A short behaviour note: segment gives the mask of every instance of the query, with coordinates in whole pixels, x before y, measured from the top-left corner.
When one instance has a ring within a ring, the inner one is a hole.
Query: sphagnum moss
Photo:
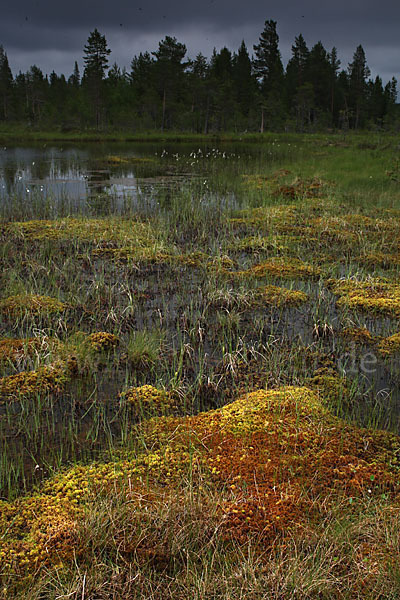
[[[74,467],[49,479],[37,494],[0,505],[0,556],[7,558],[2,564],[3,576],[12,573],[24,580],[30,573],[83,559],[83,541],[76,535],[82,514],[102,498],[122,492],[129,496],[133,511],[136,498],[143,502],[143,495],[133,493],[146,487],[148,496],[161,485],[178,490],[182,478],[190,472],[192,479],[201,474],[219,497],[218,508],[222,516],[220,534],[244,543],[255,533],[265,554],[265,545],[278,538],[291,537],[306,527],[325,519],[327,504],[343,498],[348,500],[367,495],[373,498],[385,493],[389,496],[398,493],[399,452],[400,442],[398,437],[382,432],[375,432],[348,425],[331,415],[318,396],[308,388],[287,387],[275,390],[261,390],[246,394],[225,407],[191,417],[160,417],[146,422],[142,430],[143,447],[151,448],[142,454],[115,462]],[[144,385],[140,393],[153,397],[155,390]],[[141,543],[139,538],[130,540],[133,545]]]
[[[235,278],[264,278],[268,277],[280,279],[299,279],[318,278],[321,273],[320,267],[309,265],[297,259],[280,257],[275,257],[255,265],[245,270],[239,271],[232,271],[224,270],[225,274]]]
[[[26,312],[33,315],[48,314],[64,312],[68,307],[68,305],[54,298],[32,294],[26,294],[24,295],[20,295],[10,296],[0,301],[0,312],[8,316],[17,316]]]
[[[90,345],[95,351],[109,350],[115,347],[119,344],[119,340],[117,336],[113,334],[106,332],[98,332],[89,334],[88,339]]]
[[[58,362],[47,366],[43,366],[34,371],[26,371],[10,376],[0,378],[0,399],[15,400],[38,395],[59,392],[63,390],[67,381],[70,379],[70,371],[67,363]]]
[[[292,306],[296,307],[301,305],[308,301],[309,297],[306,293],[299,290],[296,290],[269,285],[262,290],[260,294],[260,301],[273,306],[280,307]]]
[[[51,220],[39,220],[9,223],[8,227],[9,233],[25,240],[34,241],[55,240],[75,240],[81,242],[88,242],[92,244],[111,243],[117,244],[130,243],[138,244],[142,246],[148,246],[154,243],[154,236],[151,227],[145,223],[135,219],[110,218],[70,218]]]
[[[177,408],[178,402],[169,391],[162,390],[150,385],[144,385],[137,387],[132,387],[121,394],[121,398],[128,403],[137,411],[150,411],[150,413],[159,413],[163,414]]]
[[[378,280],[364,281],[359,281],[348,279],[328,282],[334,294],[340,296],[336,304],[340,307],[345,308],[378,314],[384,314],[396,317],[400,317],[400,285],[393,283]]]
[[[400,352],[400,332],[393,335],[382,339],[381,340],[377,347],[380,354],[386,357]]]
[[[0,338],[0,362],[5,361],[17,361],[25,356],[30,354],[40,347],[40,340],[36,338],[19,339],[15,338]]]

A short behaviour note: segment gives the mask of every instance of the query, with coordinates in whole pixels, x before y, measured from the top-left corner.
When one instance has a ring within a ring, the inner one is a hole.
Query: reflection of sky
[[[199,176],[192,168],[192,146],[186,149],[179,147],[182,171],[178,173],[175,166],[171,169],[167,158],[162,165],[157,161],[153,162],[107,164],[105,159],[108,155],[139,158],[169,155],[178,161],[178,152],[173,155],[173,148],[164,149],[161,155],[160,145],[144,144],[134,147],[131,143],[117,144],[100,144],[64,147],[44,144],[28,147],[0,147],[0,213],[13,215],[13,209],[18,205],[22,215],[24,207],[30,207],[30,212],[25,214],[46,214],[59,215],[74,212],[92,213],[106,210],[107,205],[118,212],[137,210],[153,212],[156,208],[168,206],[172,189],[181,188],[190,178]],[[210,153],[203,155],[208,157]]]
[[[76,149],[36,148],[2,148],[0,150],[0,200],[12,196],[29,199],[32,194],[54,201],[65,200],[75,201],[84,200],[94,195],[101,194],[111,194],[117,197],[122,197],[128,193],[132,197],[140,193],[134,172],[132,170],[114,177],[108,168],[94,168],[97,166],[86,151]]]

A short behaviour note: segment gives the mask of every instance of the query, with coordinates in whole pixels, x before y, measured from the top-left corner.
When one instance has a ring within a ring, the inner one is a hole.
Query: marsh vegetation
[[[0,400],[0,598],[232,598],[398,598],[400,591],[398,535],[399,531],[400,307],[400,195],[397,139],[378,136],[269,136],[262,143],[154,145],[110,144],[83,146],[6,148],[1,151]]]

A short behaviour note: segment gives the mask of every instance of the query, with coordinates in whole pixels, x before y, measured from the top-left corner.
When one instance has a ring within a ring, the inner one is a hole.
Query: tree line
[[[84,70],[81,75],[76,61],[72,74],[67,78],[53,72],[47,77],[36,64],[26,72],[13,76],[5,49],[0,45],[0,121],[17,122],[40,128],[60,128],[65,131],[85,128],[110,129],[128,128],[133,131],[164,130],[169,129],[202,133],[225,131],[312,131],[325,129],[394,128],[398,122],[397,99],[397,83],[395,77],[385,84],[379,76],[371,80],[363,46],[359,45],[348,68],[342,68],[336,47],[328,52],[320,41],[310,48],[301,34],[295,38],[287,66],[283,67],[276,21],[267,20],[251,57],[244,41],[235,53],[226,47],[213,51],[210,60],[200,53],[193,59],[187,59],[187,47],[174,37],[166,36],[154,52],[145,52],[133,57],[129,71],[109,62],[110,51],[105,37],[96,28],[89,36],[83,51]]]

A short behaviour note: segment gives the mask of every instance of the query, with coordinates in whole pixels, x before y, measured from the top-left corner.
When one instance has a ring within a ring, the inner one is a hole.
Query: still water
[[[281,145],[272,141],[267,144],[248,144],[239,146],[234,144],[203,145],[199,147],[192,144],[128,143],[57,144],[47,143],[25,146],[0,146],[0,216],[9,219],[55,217],[78,213],[86,214],[123,213],[156,209],[159,202],[165,202],[172,191],[194,182],[200,191],[220,193],[222,187],[215,185],[215,177],[224,171],[243,169],[244,163],[249,162],[276,165],[286,164],[297,157],[300,151],[300,146]],[[225,183],[224,194],[232,195],[233,190],[229,190],[229,175]]]

